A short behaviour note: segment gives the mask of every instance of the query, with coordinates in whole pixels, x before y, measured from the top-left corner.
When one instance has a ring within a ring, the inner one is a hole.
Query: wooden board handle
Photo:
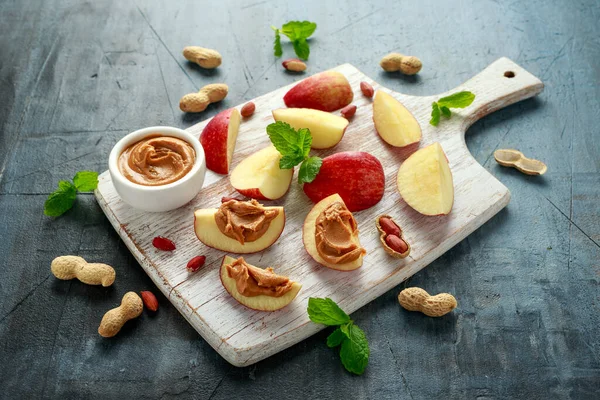
[[[493,112],[517,102],[537,95],[543,90],[544,84],[536,77],[506,57],[497,60],[476,76],[458,87],[440,96],[445,96],[460,91],[469,90],[475,93],[476,97],[472,105],[463,110],[452,110],[463,117],[460,130],[464,132],[477,120]]]

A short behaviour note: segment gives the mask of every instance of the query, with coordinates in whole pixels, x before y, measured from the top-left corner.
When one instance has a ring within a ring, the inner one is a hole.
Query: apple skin
[[[234,279],[229,277],[227,271],[226,266],[232,263],[236,259],[229,256],[224,256],[220,268],[219,276],[222,284],[226,291],[237,301],[244,306],[251,309],[259,311],[276,311],[283,308],[293,301],[302,287],[301,283],[293,282],[291,290],[282,296],[280,297],[274,297],[263,295],[250,297],[240,294],[237,290]]]
[[[260,252],[274,244],[279,238],[284,230],[286,218],[283,207],[266,207],[269,208],[279,208],[280,214],[271,223],[269,230],[260,238],[253,242],[248,242],[242,245],[237,241],[221,233],[214,221],[214,214],[218,209],[198,210],[194,211],[194,231],[198,240],[207,246],[219,250],[239,254],[248,254]],[[197,215],[198,211],[211,211],[213,217],[210,225],[204,225],[200,226]],[[201,229],[205,236],[209,230],[219,239],[212,243],[208,243],[205,237],[204,239],[198,233]],[[276,235],[267,240],[262,240],[275,226],[276,222],[280,227]]]
[[[348,81],[344,75],[338,72],[327,71],[312,76],[301,81],[286,93],[284,97],[284,101],[287,107],[294,108],[308,108],[330,112],[344,107],[352,102],[353,98],[353,91]]]
[[[214,116],[205,127],[202,132],[199,139],[205,154],[206,167],[215,172],[221,174],[227,174],[230,166],[231,158],[237,137],[237,131],[234,138],[229,138],[230,132],[229,126],[231,121],[239,125],[240,115],[238,109],[232,108],[223,111]],[[233,148],[228,149],[229,140],[234,140]]]
[[[382,199],[385,188],[385,174],[381,163],[377,158],[366,152],[340,152],[324,158],[320,171],[314,180],[310,183],[305,183],[303,187],[304,192],[312,201],[316,203],[329,196],[336,193],[340,195],[350,212],[360,211],[374,206]]]
[[[361,267],[363,262],[363,255],[351,262],[343,264],[332,264],[322,259],[317,249],[315,240],[316,226],[316,220],[323,210],[333,203],[338,202],[343,202],[342,198],[337,194],[334,194],[325,198],[313,206],[307,215],[302,228],[302,238],[305,249],[310,256],[319,264],[331,269],[341,271],[347,272],[355,270]]]

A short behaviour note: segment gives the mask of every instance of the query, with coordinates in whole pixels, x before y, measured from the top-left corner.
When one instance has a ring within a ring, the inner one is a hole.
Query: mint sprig
[[[430,124],[434,126],[438,126],[441,115],[447,118],[451,118],[451,113],[450,108],[465,108],[472,104],[476,95],[468,91],[461,91],[439,99],[437,102],[432,102],[432,108]]]
[[[309,129],[303,128],[296,130],[286,123],[279,121],[266,126],[267,133],[274,147],[280,152],[282,156],[279,161],[279,165],[280,169],[291,169],[300,164],[298,179],[298,183],[309,183],[313,181],[319,172],[322,162],[321,158],[315,156],[309,157],[312,141],[312,136]]]
[[[309,58],[310,50],[307,40],[314,32],[317,28],[317,24],[309,21],[290,21],[283,25],[280,29],[273,26],[270,27],[275,31],[274,50],[274,55],[279,58],[283,53],[281,43],[281,38],[280,34],[283,34],[289,38],[293,45],[294,51],[298,57],[305,60]]]
[[[44,204],[44,214],[48,216],[55,217],[62,215],[67,211],[72,208],[76,198],[77,192],[87,192],[95,190],[98,184],[98,173],[93,171],[78,171],[75,175],[72,182],[64,180],[59,181],[58,185],[58,189],[50,194]]]
[[[368,341],[365,334],[335,302],[328,298],[309,298],[307,311],[312,322],[331,326],[339,326],[327,337],[327,346],[331,348],[341,346],[340,355],[341,362],[348,371],[358,375],[363,374],[368,363],[370,352]]]

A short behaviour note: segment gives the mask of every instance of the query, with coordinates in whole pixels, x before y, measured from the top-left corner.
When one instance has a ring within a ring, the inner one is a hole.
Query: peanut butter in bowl
[[[178,138],[157,134],[150,135],[127,147],[120,155],[118,159],[118,168],[122,175],[128,180],[133,183],[146,186],[155,186],[166,185],[178,181],[191,171],[196,159],[196,154],[192,145],[186,141]]]
[[[163,212],[173,210],[184,205],[194,198],[202,188],[206,171],[205,154],[198,138],[186,131],[175,127],[153,126],[134,131],[126,135],[115,144],[110,153],[108,163],[110,179],[107,183],[111,183],[121,200],[134,208],[151,212]]]

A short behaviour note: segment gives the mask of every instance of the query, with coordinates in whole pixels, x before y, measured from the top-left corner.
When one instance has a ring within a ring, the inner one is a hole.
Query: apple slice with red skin
[[[348,81],[344,75],[339,72],[327,71],[312,76],[301,81],[286,93],[284,97],[284,101],[287,107],[294,108],[308,108],[330,112],[344,107],[352,102],[353,98],[353,91]]]
[[[233,253],[241,254],[254,253],[263,250],[267,248],[277,241],[283,230],[285,225],[285,213],[283,207],[264,207],[267,209],[278,209],[279,212],[276,218],[272,220],[267,231],[261,237],[254,241],[242,244],[236,240],[225,235],[221,232],[216,223],[215,218],[216,208],[196,210],[194,214],[194,228],[197,238],[206,245],[215,249]]]
[[[373,119],[376,130],[381,138],[390,145],[397,147],[403,147],[416,144],[421,140],[421,128],[418,122],[410,112],[396,99],[389,94],[378,89],[373,100]]]
[[[203,130],[200,136],[200,142],[204,150],[206,163],[207,168],[219,174],[226,174],[228,173],[236,143],[240,122],[240,114],[237,109],[232,108],[223,111],[213,117]]]
[[[220,278],[223,286],[230,295],[241,304],[251,309],[262,311],[275,311],[283,308],[293,301],[302,287],[301,283],[293,282],[291,290],[279,297],[274,297],[265,295],[253,296],[244,296],[238,292],[235,279],[230,277],[227,271],[227,266],[232,264],[236,259],[229,256],[224,256],[222,262],[220,269]]]
[[[346,118],[331,114],[323,111],[305,108],[284,108],[272,110],[273,118],[277,121],[282,121],[288,123],[293,129],[309,128],[312,138],[311,148],[316,149],[325,149],[333,147],[339,143],[342,139],[349,122]]]
[[[230,183],[239,193],[247,197],[256,199],[271,200],[279,199],[288,191],[293,177],[294,169],[279,169],[279,162],[281,155],[273,146],[269,146],[243,159],[235,168],[230,175]]]
[[[371,154],[364,152],[340,152],[324,158],[320,171],[312,182],[304,184],[303,189],[306,195],[315,203],[335,193],[339,194],[348,208],[351,212],[363,210],[372,207],[382,199],[385,188],[385,176],[383,168],[379,160]]]
[[[448,164],[448,160],[440,144],[436,142],[415,152],[403,162],[399,169],[397,177],[397,185],[399,193],[407,204],[423,215],[445,215],[451,212],[454,200],[454,191],[452,174]]]
[[[318,263],[331,269],[342,271],[352,271],[362,266],[363,260],[363,255],[353,261],[342,264],[333,264],[326,261],[321,257],[317,249],[315,237],[316,231],[316,220],[323,211],[332,204],[336,202],[344,203],[343,199],[337,194],[333,194],[314,205],[307,215],[307,216],[303,225],[303,240],[304,246],[309,255]],[[356,244],[360,245],[358,237],[356,237]]]

